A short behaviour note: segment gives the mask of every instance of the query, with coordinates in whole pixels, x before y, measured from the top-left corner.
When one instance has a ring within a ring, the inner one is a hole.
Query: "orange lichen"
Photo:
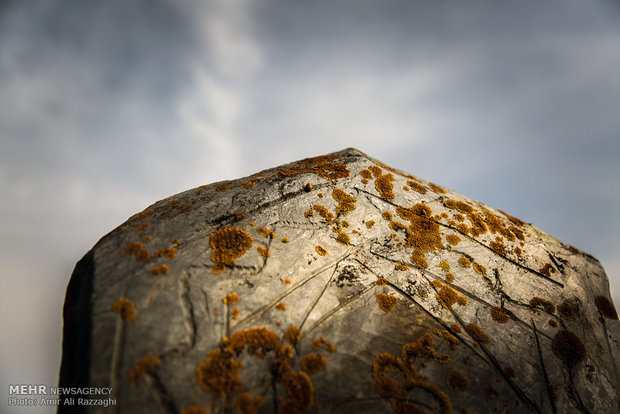
[[[168,274],[170,270],[169,266],[165,264],[161,264],[161,265],[156,266],[151,269],[151,273],[155,275],[166,274]]]
[[[438,301],[444,308],[449,309],[455,304],[457,303],[462,306],[467,305],[467,300],[465,297],[461,296],[451,287],[447,285],[443,284],[438,280],[431,282],[434,287],[439,289],[439,291],[436,295],[436,298]]]
[[[287,285],[292,283],[290,279],[287,278],[283,280],[283,283]]]
[[[406,263],[400,263],[395,265],[395,270],[403,271],[408,270],[409,267],[408,266]]]
[[[457,245],[459,242],[460,244],[461,239],[459,236],[451,234],[450,234],[446,236],[446,238],[447,242],[452,245]]]
[[[475,272],[480,275],[485,275],[487,271],[487,269],[483,266],[478,263],[474,262],[473,262],[472,266]]]
[[[443,271],[448,272],[451,270],[451,267],[449,263],[444,260],[441,260],[439,266]]]
[[[442,332],[443,335],[451,349],[455,349],[459,342],[458,338],[451,333],[447,330],[444,329]]]
[[[229,188],[229,183],[224,183],[226,184],[222,184],[216,185],[215,190],[217,192],[227,191]]]
[[[317,195],[319,198],[323,198],[323,194],[321,193],[317,193]]]
[[[501,213],[509,219],[509,221],[510,221],[518,226],[522,226],[526,224],[525,222],[513,216],[512,216],[505,212],[500,210]]]
[[[482,209],[485,216],[485,221],[489,230],[494,234],[498,233],[506,238],[511,241],[515,241],[515,235],[510,229],[505,227],[503,223],[498,217],[488,210]],[[519,232],[521,231],[517,229]]]
[[[367,228],[369,229],[372,228],[372,227],[375,223],[375,221],[371,220],[365,223]]]
[[[335,346],[324,338],[325,337],[321,337],[317,339],[312,340],[311,347],[314,351],[319,351],[322,345],[324,347],[327,352],[333,353],[335,350]]]
[[[240,309],[237,307],[232,307],[232,318],[233,320],[237,320],[240,314]]]
[[[388,211],[386,211],[382,213],[382,217],[387,221],[391,221],[393,217],[392,213]]]
[[[595,303],[601,315],[609,319],[617,320],[618,316],[617,312],[613,304],[607,297],[603,296],[597,296],[595,299]]]
[[[255,183],[251,181],[246,181],[248,182],[243,182],[239,185],[243,188],[249,189],[250,188],[254,188],[256,184]]]
[[[211,259],[214,263],[212,271],[215,275],[224,271],[225,266],[233,266],[236,259],[244,255],[247,250],[252,246],[253,240],[250,234],[243,230],[235,227],[231,227],[218,230],[210,234],[210,247],[214,249],[211,255]]]
[[[275,308],[278,310],[285,311],[286,309],[286,305],[283,303],[281,302],[277,304],[276,303]]]
[[[122,320],[126,321],[130,321],[136,318],[137,312],[135,308],[134,303],[129,299],[124,297],[120,297],[117,301],[112,304],[110,309],[118,313],[122,319]]]
[[[543,308],[546,312],[551,313],[551,314],[555,312],[555,305],[551,302],[545,299],[538,297],[533,297],[530,301],[529,303],[532,308]]]
[[[327,359],[323,354],[317,353],[312,353],[303,356],[300,364],[302,369],[311,375],[319,372],[324,369],[326,365]]]
[[[471,267],[471,263],[470,259],[465,256],[461,256],[458,260],[459,265],[463,268],[467,268]]]
[[[235,404],[236,410],[236,414],[257,414],[259,409],[264,403],[264,397],[260,396],[255,396],[246,392],[239,395]]]
[[[182,414],[209,414],[208,410],[206,408],[198,406],[188,406],[179,413]]]
[[[448,283],[452,283],[455,279],[455,275],[452,273],[447,273],[446,276],[446,282]]]
[[[427,296],[426,290],[420,288],[418,291],[418,295],[423,298]]]
[[[462,332],[461,327],[457,324],[452,324],[450,327],[451,330],[456,333],[460,333]]]
[[[275,237],[275,233],[271,230],[265,228],[261,226],[259,226],[256,230],[258,233],[262,235],[266,238],[273,238]]]
[[[446,190],[443,188],[435,184],[431,183],[429,183],[428,186],[429,187],[434,191],[437,193],[442,194],[446,193]]]
[[[150,257],[150,253],[145,248],[143,244],[138,242],[132,242],[125,246],[125,253],[133,256],[139,261],[146,261]]]
[[[152,240],[152,236],[143,236],[142,239],[142,241],[146,243]]]
[[[520,229],[514,226],[510,226],[509,229],[517,238],[523,241],[524,240],[525,240],[524,232]]]
[[[497,236],[494,241],[490,241],[489,247],[498,254],[501,255],[505,255],[506,252],[504,242],[503,244],[503,240],[501,237]]]
[[[498,323],[504,324],[505,323],[509,320],[509,316],[505,311],[504,309],[498,306],[495,306],[491,308],[491,316],[494,321]]]
[[[351,211],[355,210],[356,206],[355,204],[357,200],[356,198],[352,196],[337,188],[332,191],[332,197],[339,203],[335,210],[336,214],[345,216]]]
[[[364,184],[368,184],[369,181],[365,178],[360,181]]]
[[[314,216],[314,213],[312,209],[310,209],[304,212],[304,216],[307,218]]]
[[[361,170],[359,174],[364,178],[367,179],[371,179],[373,178],[372,174],[369,170],[363,169],[365,170]]]
[[[445,207],[456,210],[466,215],[473,226],[470,228],[463,224],[457,225],[457,228],[462,232],[466,234],[469,232],[475,237],[486,232],[487,228],[484,222],[476,213],[473,207],[466,203],[461,201],[457,201],[449,199],[445,199],[443,203]]]
[[[143,230],[150,226],[150,223],[146,222],[141,224],[133,231],[138,231]]]
[[[517,256],[521,257],[522,255],[522,249],[519,247],[515,247],[514,251]]]
[[[576,311],[575,309],[569,302],[565,301],[557,307],[558,312],[562,318],[567,319],[573,319],[576,315]]]
[[[349,245],[350,243],[350,238],[347,234],[343,232],[339,232],[337,238],[336,236],[336,241],[341,244],[345,245]]]
[[[155,256],[158,257],[165,257],[169,259],[172,259],[176,257],[176,248],[174,247],[167,247],[169,248],[164,248],[156,250],[155,252]]]
[[[280,382],[282,382],[289,398],[283,402],[278,411],[279,414],[298,413],[305,413],[311,408],[314,402],[314,387],[311,380],[305,372],[297,372],[286,362],[278,364],[276,373]]]
[[[309,158],[299,161],[300,165],[282,169],[278,174],[284,176],[292,176],[307,173],[313,173],[323,178],[331,180],[348,177],[350,172],[344,164],[333,162],[334,159],[339,157],[330,155],[331,156],[322,156]]]
[[[394,199],[395,195],[393,189],[393,185],[394,177],[391,173],[387,173],[376,178],[375,183],[375,187],[382,197],[388,200]]]
[[[318,244],[315,248],[318,254],[322,256],[325,256],[327,254],[327,250],[325,249],[319,245]]]
[[[409,208],[397,207],[397,214],[402,218],[409,221],[410,223],[406,230],[406,246],[415,248],[410,260],[419,267],[424,268],[429,267],[424,254],[431,252],[436,252],[445,248],[442,242],[438,224],[431,220],[432,213],[431,209],[425,204],[419,203]]]
[[[383,285],[387,285],[388,283],[387,279],[383,278],[384,277],[379,277],[376,282],[376,284],[380,286]]]
[[[147,373],[151,372],[161,365],[161,359],[150,352],[147,353],[137,364],[129,373],[129,378],[138,388],[141,384],[141,380]]]
[[[466,332],[473,338],[475,342],[480,343],[488,344],[490,341],[490,337],[477,325],[473,323],[469,323],[465,327]]]
[[[233,354],[230,350],[218,348],[210,352],[204,361],[196,367],[197,379],[197,384],[202,388],[214,396],[226,396],[234,394],[242,389],[243,382],[240,376],[240,372],[243,366],[241,361],[233,359]]]
[[[567,330],[560,330],[555,334],[552,344],[552,348],[557,357],[561,359],[566,365],[573,366],[582,361],[586,355],[586,349],[582,340],[575,334],[571,331]]]
[[[290,241],[291,240],[287,237],[285,237],[281,239],[281,242],[284,243],[289,243]]]
[[[460,371],[456,370],[452,370],[447,374],[446,381],[446,385],[449,389],[454,391],[456,390],[464,392],[468,390],[470,384],[469,379]]]
[[[289,343],[292,345],[295,345],[299,343],[301,339],[301,332],[299,328],[295,326],[289,326],[285,331],[284,335],[284,339]]]
[[[345,220],[342,221],[342,226],[346,228],[350,226],[349,222]]]
[[[409,181],[411,180],[407,181],[408,186],[415,191],[421,194],[426,194],[427,190],[426,187],[414,181]]]
[[[223,303],[229,305],[234,304],[239,302],[240,298],[237,294],[233,292],[234,293],[228,293],[222,300]]]
[[[319,213],[322,217],[326,219],[325,222],[330,222],[333,220],[334,216],[326,207],[318,204],[314,204],[316,205],[313,205],[313,209]]]
[[[540,273],[549,277],[551,277],[551,273],[555,273],[555,269],[550,263],[546,263],[539,271]]]
[[[262,246],[258,246],[257,249],[258,253],[263,257],[265,258],[269,258],[270,256],[270,250]]]
[[[392,310],[397,303],[397,298],[394,296],[381,293],[377,293],[379,294],[376,294],[376,300],[379,306],[384,312],[388,312]]]
[[[245,348],[250,355],[255,355],[262,358],[269,352],[277,350],[280,347],[281,343],[280,337],[272,331],[264,327],[260,327],[242,330],[235,333],[231,336],[228,343],[234,352],[238,354],[243,352]]]

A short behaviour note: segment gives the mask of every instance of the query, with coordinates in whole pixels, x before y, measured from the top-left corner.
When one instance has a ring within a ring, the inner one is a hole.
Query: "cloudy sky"
[[[390,165],[442,185],[506,211],[599,258],[608,272],[615,301],[620,303],[620,76],[620,7],[617,1],[591,0],[523,1],[308,1],[260,0],[236,1],[110,0],[104,1],[0,0],[0,328],[0,396],[6,405],[7,383],[56,383],[60,354],[61,310],[65,287],[74,264],[97,240],[134,213],[165,197],[202,184],[236,178],[301,158],[356,147]]]

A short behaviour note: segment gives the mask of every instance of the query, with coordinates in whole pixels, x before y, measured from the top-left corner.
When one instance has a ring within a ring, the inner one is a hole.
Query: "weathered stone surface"
[[[618,412],[619,398],[620,323],[610,298],[608,280],[598,260],[507,214],[387,166],[351,148],[333,155],[304,160],[237,180],[200,187],[157,202],[104,237],[77,265],[67,291],[61,376],[62,386],[113,387],[117,412],[181,412],[191,407],[205,407],[209,412],[314,413],[524,412]],[[110,409],[91,407],[93,413]]]

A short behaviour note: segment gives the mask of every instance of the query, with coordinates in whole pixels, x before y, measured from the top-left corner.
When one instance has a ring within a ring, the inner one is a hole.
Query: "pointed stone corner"
[[[609,293],[608,279],[598,261],[509,214],[386,165],[351,147],[333,154],[309,158],[238,179],[201,186],[162,200],[134,215],[100,241],[76,267],[66,294],[60,386],[111,387],[115,405],[122,412],[299,413],[377,412],[512,412],[516,413],[617,412],[619,401],[620,323]],[[93,412],[106,411],[93,406],[80,408]],[[61,413],[73,408],[60,405]]]

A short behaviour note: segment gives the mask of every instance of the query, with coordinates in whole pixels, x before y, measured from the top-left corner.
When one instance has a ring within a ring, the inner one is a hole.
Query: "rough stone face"
[[[619,410],[620,322],[610,297],[607,277],[596,259],[501,211],[389,167],[356,150],[352,149],[304,160],[235,180],[199,187],[155,203],[108,234],[77,264],[68,288],[64,311],[63,357],[60,386],[112,387],[117,412],[216,413],[376,413],[467,412],[556,413],[575,412],[610,413]],[[109,408],[89,407],[89,412],[109,412]]]

